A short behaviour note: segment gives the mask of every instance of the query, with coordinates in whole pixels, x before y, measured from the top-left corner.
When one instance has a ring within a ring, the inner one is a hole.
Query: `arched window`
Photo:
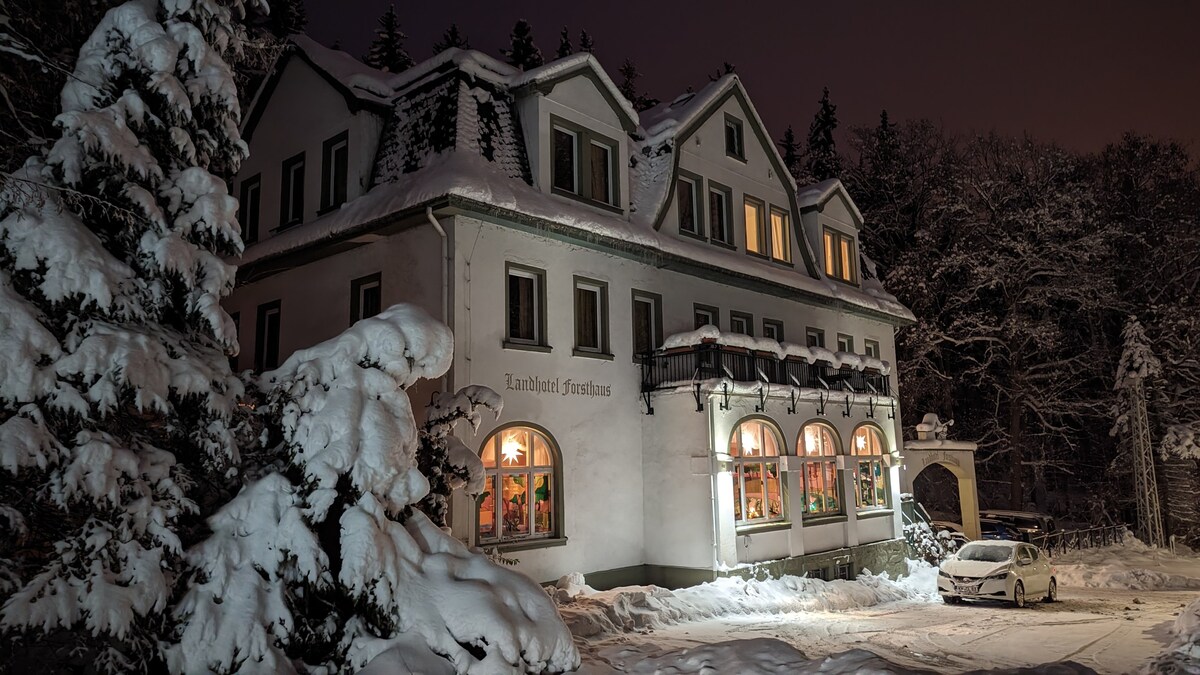
[[[729,443],[729,453],[733,460],[733,481],[735,526],[750,525],[785,520],[785,515],[778,457],[780,448],[779,435],[772,424],[763,420],[752,419],[743,422],[735,428]]]
[[[559,468],[556,464],[557,452],[552,440],[543,432],[527,426],[511,426],[495,432],[484,444],[481,455],[486,475],[486,487],[479,499],[478,523],[480,543],[498,543],[558,536],[561,504],[557,493]]]
[[[887,482],[887,474],[884,464],[883,457],[887,451],[885,442],[879,431],[872,426],[864,425],[855,431],[851,445],[851,452],[855,457],[855,490],[857,507],[864,510],[869,509],[886,508],[888,491]]]
[[[804,516],[817,516],[837,514],[841,513],[840,493],[837,478],[836,456],[838,444],[834,430],[825,424],[817,423],[809,423],[802,429],[798,454],[803,457],[804,471]]]

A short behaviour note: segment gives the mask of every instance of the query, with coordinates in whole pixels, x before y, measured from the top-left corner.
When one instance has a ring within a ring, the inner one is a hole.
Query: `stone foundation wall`
[[[795,557],[763,562],[747,567],[717,572],[721,576],[739,576],[743,578],[762,580],[786,575],[819,577],[827,580],[839,578],[853,579],[864,569],[876,574],[886,571],[893,577],[907,572],[907,543],[903,538]]]

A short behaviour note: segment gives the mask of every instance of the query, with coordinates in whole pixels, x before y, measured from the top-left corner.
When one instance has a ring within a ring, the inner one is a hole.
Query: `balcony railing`
[[[727,378],[736,382],[766,382],[771,384],[884,396],[890,396],[889,376],[872,370],[858,370],[851,368],[835,368],[827,364],[811,364],[802,359],[791,357],[781,359],[772,354],[712,343],[705,343],[641,356],[642,374],[642,391],[647,392],[712,379]]]

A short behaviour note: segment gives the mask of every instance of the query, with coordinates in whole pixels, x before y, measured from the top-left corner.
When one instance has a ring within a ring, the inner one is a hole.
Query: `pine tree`
[[[293,34],[304,33],[307,26],[308,20],[304,0],[270,0],[270,12],[268,22],[271,30],[277,37],[284,38]]]
[[[579,51],[581,52],[594,53],[594,40],[586,30],[581,30],[579,40]]]
[[[445,31],[441,39],[433,45],[433,50],[435,55],[450,48],[470,49],[470,45],[467,36],[460,33],[460,31],[456,23],[452,23],[450,27]]]
[[[60,137],[13,176],[0,198],[0,513],[8,524],[0,538],[1,662],[38,671],[146,672],[160,667],[159,647],[189,532],[181,522],[207,494],[195,481],[216,475],[239,458],[229,423],[241,385],[230,372],[225,352],[237,352],[234,324],[219,302],[232,288],[235,269],[223,261],[241,252],[235,201],[225,185],[246,155],[239,133],[240,111],[234,77],[224,58],[240,49],[246,4],[240,0],[197,0],[187,3],[128,2],[108,12],[83,46],[61,96]]]
[[[798,178],[801,166],[800,148],[791,125],[789,125],[784,134],[781,140],[777,142],[781,149],[785,166],[794,178]]]
[[[637,81],[641,75],[634,64],[630,59],[626,59],[619,70],[622,80],[618,87],[619,92],[639,111],[644,111],[658,104],[659,100],[638,92]]]
[[[368,54],[364,58],[364,62],[375,68],[394,73],[400,73],[414,65],[413,60],[404,48],[404,43],[407,37],[400,29],[399,21],[394,5],[389,5],[388,9],[379,19],[375,38],[372,43]]]
[[[498,417],[503,405],[501,397],[491,389],[483,386],[473,385],[462,389],[454,395],[440,394],[434,396],[427,408],[426,421],[420,430],[419,445],[416,455],[417,465],[422,474],[428,478],[430,485],[429,493],[416,505],[436,526],[445,527],[448,523],[448,502],[453,489],[465,488],[468,495],[474,497],[484,491],[482,467],[477,467],[478,456],[452,433],[457,422],[465,419],[475,432],[481,422],[478,407],[488,410]]]
[[[507,57],[509,64],[523,70],[527,70],[541,66],[544,62],[540,50],[534,42],[531,25],[524,19],[520,19],[515,24],[510,35],[510,48],[501,50],[502,54]]]
[[[570,35],[567,26],[563,26],[560,35],[560,44],[556,53],[556,58],[563,58],[572,54],[573,52]]]
[[[808,136],[806,166],[807,172],[817,181],[838,177],[841,173],[841,163],[836,148],[833,132],[837,127],[836,106],[830,102],[828,87],[825,87],[819,105],[819,109],[811,124]]]
[[[736,66],[728,61],[724,61],[722,67],[715,70],[715,74],[710,76],[710,81],[716,81],[726,75],[736,73]]]

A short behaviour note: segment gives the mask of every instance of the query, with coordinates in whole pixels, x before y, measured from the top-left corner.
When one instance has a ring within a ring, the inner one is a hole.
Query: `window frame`
[[[891,485],[889,469],[885,457],[890,454],[887,438],[879,426],[869,423],[862,423],[852,431],[847,461],[852,463],[854,498],[857,512],[863,512],[887,510],[891,508]],[[861,431],[876,435],[875,439],[878,443],[878,453],[871,452],[867,453],[859,451],[857,440]],[[871,474],[870,488],[876,497],[871,504],[864,506],[862,491],[863,484],[861,472],[864,464],[870,467]],[[879,498],[879,486],[876,479],[882,479],[883,487],[882,499]]]
[[[724,140],[726,156],[736,159],[742,162],[746,162],[745,145],[744,124],[742,120],[728,113],[724,113]],[[733,129],[737,147],[730,149],[730,129]]]
[[[281,180],[279,225],[277,229],[281,231],[300,224],[304,223],[306,170],[305,153],[303,151],[283,161],[281,165]],[[291,208],[296,205],[297,199],[292,190],[298,186],[291,180],[299,167],[298,193],[299,213],[292,217]]]
[[[747,193],[743,193],[743,234],[747,255],[770,259],[769,251],[765,249],[770,246],[766,238],[766,202]],[[750,225],[747,211],[752,204],[757,208],[757,235],[760,251],[750,250]]]
[[[549,352],[551,349],[548,342],[547,329],[546,278],[545,270],[523,264],[506,261],[504,282],[505,304],[503,336],[504,335],[502,346],[507,348]],[[512,300],[510,277],[514,276],[533,279],[534,285],[533,301],[534,305],[534,337],[530,339],[512,336],[511,332]]]
[[[881,359],[880,352],[880,344],[878,340],[864,338],[864,355],[876,359]]]
[[[256,243],[259,239],[261,220],[262,174],[258,173],[241,181],[239,188],[239,206],[238,213],[239,223],[242,227],[244,244]],[[255,193],[254,198],[254,209],[249,208],[251,200],[248,194],[252,189]]]
[[[493,493],[493,505],[496,503],[495,495],[501,475],[523,474],[532,477],[540,469],[549,468],[551,497],[552,526],[549,533],[537,534],[534,517],[536,502],[528,499],[530,532],[523,536],[506,538],[500,516],[500,510],[493,507],[496,519],[493,523],[496,536],[486,539],[482,538],[480,512],[485,497],[477,498],[474,508],[474,539],[477,545],[498,548],[502,550],[520,550],[565,544],[565,502],[563,494],[563,458],[561,449],[553,435],[543,427],[528,421],[514,421],[496,428],[484,438],[477,453],[482,463],[484,451],[489,442],[514,429],[523,429],[541,436],[550,455],[551,465],[547,467],[535,465],[533,456],[527,466],[510,468],[507,472],[500,467],[499,448],[495,448],[496,458],[496,467],[490,469],[484,466],[485,485]]]
[[[795,452],[802,466],[801,490],[803,495],[802,520],[809,520],[843,516],[847,512],[842,491],[842,478],[838,465],[838,457],[843,454],[840,436],[835,428],[826,421],[815,419],[808,421],[801,426],[795,446]],[[833,480],[832,492],[836,500],[836,508],[832,509],[825,508],[817,511],[810,510],[810,494],[821,494],[824,500],[826,492],[813,493],[810,487],[810,467],[813,463],[825,465],[819,470],[823,481],[832,476]],[[806,430],[810,427],[816,427],[825,430],[830,436],[830,446],[833,450],[833,454],[820,454],[810,455],[804,447]],[[827,475],[824,470],[831,470]]]
[[[676,178],[675,197],[676,215],[680,233],[687,236],[707,240],[706,220],[705,216],[708,204],[707,200],[701,198],[705,193],[704,179],[696,174],[680,169]],[[680,198],[679,183],[686,181],[692,185],[693,219],[696,230],[692,231],[684,229],[680,209]]]
[[[852,354],[856,353],[854,350],[854,339],[853,335],[838,333],[836,337],[838,350],[837,351],[844,353]]]
[[[256,322],[256,347],[254,360],[256,372],[260,373],[277,368],[279,364],[280,346],[282,339],[282,323],[281,300],[278,299],[264,303],[257,306]],[[275,355],[272,363],[268,363],[267,354],[267,348],[271,345],[267,345],[267,322],[272,313],[277,317],[274,349]]]
[[[711,325],[720,330],[720,309],[714,306],[694,302],[693,309],[694,325],[696,317],[702,312],[709,315],[712,320],[707,325]],[[696,326],[696,331],[703,326]]]
[[[734,528],[739,531],[769,526],[779,527],[790,523],[788,489],[788,480],[785,473],[783,456],[787,456],[787,446],[782,431],[774,421],[762,415],[752,415],[743,418],[733,425],[725,450],[729,458],[734,494]],[[746,465],[761,465],[762,484],[761,498],[769,505],[768,486],[766,479],[768,475],[768,465],[775,464],[775,479],[779,495],[779,516],[770,517],[768,505],[767,515],[754,518],[748,518],[750,498],[745,487],[747,475]],[[756,423],[764,436],[758,438],[763,450],[759,455],[745,456],[741,453],[739,436],[744,426]],[[765,454],[765,436],[768,432],[773,437],[776,455]],[[739,449],[735,454],[735,440],[739,440],[736,445]],[[776,461],[768,461],[773,456]]]
[[[658,349],[663,343],[664,338],[663,334],[662,301],[662,295],[633,288],[631,292],[631,348],[634,362],[638,362],[639,355],[647,352],[639,352],[636,338],[637,332],[637,302],[649,302],[651,306],[651,344],[650,352]]]
[[[825,263],[824,270],[827,277],[839,282],[856,286],[859,284],[856,245],[855,237],[846,234],[838,230],[825,226],[823,230],[822,241]],[[847,259],[843,260],[842,255],[842,242],[848,243]]]
[[[710,242],[732,249],[736,249],[736,237],[732,214],[732,207],[733,189],[710,179],[706,181],[706,193],[708,237]],[[712,217],[713,209],[713,194],[719,195],[724,204],[722,228],[724,237],[717,237]]]
[[[825,331],[822,329],[814,327],[806,327],[805,334],[805,345],[808,347],[816,347],[825,348]],[[815,342],[812,338],[816,338]]]
[[[238,348],[238,353],[227,356],[232,373],[238,373],[238,364],[240,353],[240,312],[235,311],[228,313],[234,325],[235,333],[235,338]]]
[[[754,319],[752,314],[731,309],[730,314],[729,332],[745,335],[749,337],[754,337]],[[734,321],[742,321],[745,327],[745,331],[741,332],[734,330]]]
[[[348,186],[349,182],[349,153],[348,130],[344,130],[324,141],[322,145],[322,168],[321,177],[322,181],[320,209],[316,215],[321,215],[338,208],[348,200],[349,194]],[[345,152],[341,189],[342,195],[337,195],[336,174],[338,167],[334,164],[336,158],[336,153],[340,147]]]
[[[556,115],[550,114],[550,190],[553,194],[580,201],[589,205],[623,214],[621,184],[621,145],[618,140]],[[555,185],[555,167],[557,143],[556,130],[572,135],[574,142],[574,192]],[[592,181],[591,154],[583,152],[594,144],[609,150],[608,173],[609,194],[603,199],[597,199],[592,193]]]
[[[785,340],[784,325],[782,321],[763,317],[762,323],[762,337],[767,338],[768,328],[769,326],[776,331],[776,337],[769,338],[781,343]]]
[[[351,280],[350,311],[350,326],[369,316],[362,316],[363,308],[363,291],[376,287],[379,291],[379,310],[376,314],[383,310],[381,277],[381,272],[378,272]]]
[[[609,318],[608,283],[597,279],[574,275],[572,285],[574,340],[573,355],[595,358],[612,358],[609,337]],[[584,347],[579,344],[581,312],[578,293],[581,289],[595,291],[597,298],[596,317],[597,347]]]
[[[770,204],[767,209],[767,234],[770,246],[768,254],[772,261],[784,265],[792,266],[792,240],[790,224],[790,212],[786,209]],[[775,240],[774,220],[775,216],[781,216],[781,226],[783,250],[782,256],[776,251]]]

